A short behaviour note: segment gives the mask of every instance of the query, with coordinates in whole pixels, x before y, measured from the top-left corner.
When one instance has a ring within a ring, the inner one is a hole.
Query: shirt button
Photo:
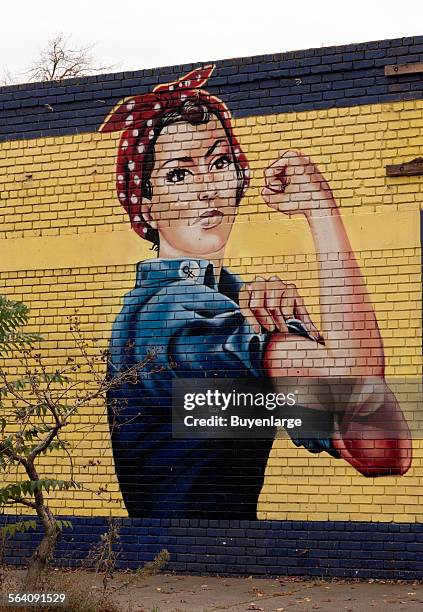
[[[190,260],[186,260],[181,263],[179,269],[179,274],[180,278],[188,280],[196,281],[199,277],[201,271],[200,266],[197,261]]]

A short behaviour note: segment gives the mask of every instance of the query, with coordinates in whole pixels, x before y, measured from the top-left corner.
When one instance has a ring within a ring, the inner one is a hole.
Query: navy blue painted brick
[[[408,55],[409,50],[409,46],[404,46],[398,47],[392,46],[386,50],[386,53],[388,57],[393,57],[394,59],[399,56],[404,56]]]
[[[192,573],[203,573],[206,571],[205,568],[206,567],[204,564],[195,562],[194,563],[190,562],[187,562],[186,567],[187,572]]]
[[[414,524],[353,523],[341,522],[309,522],[267,521],[262,525],[256,521],[250,523],[242,521],[245,530],[234,530],[231,522],[226,522],[227,528],[217,529],[215,521],[210,529],[220,533],[219,539],[225,537],[226,545],[219,544],[214,537],[206,539],[207,543],[201,546],[190,531],[201,529],[197,527],[190,528],[186,521],[173,521],[173,526],[155,521],[156,536],[147,532],[153,521],[121,519],[123,552],[120,565],[134,568],[151,559],[162,547],[167,546],[171,554],[169,569],[181,571],[201,571],[235,573],[247,572],[256,575],[288,573],[293,576],[297,574],[360,577],[406,577],[410,579],[423,577],[422,544],[417,538],[423,539],[423,526]],[[59,561],[73,566],[86,555],[94,536],[103,533],[107,524],[103,518],[73,519],[74,532],[65,532],[58,546]],[[32,547],[40,537],[39,533],[32,536],[31,547],[18,537],[15,542],[16,548],[7,552],[8,561],[15,564],[30,556]],[[128,543],[125,534],[137,532],[143,533]],[[180,529],[180,535],[174,536],[175,529]],[[207,520],[202,531],[207,532]],[[294,539],[287,538],[288,534],[295,535]],[[235,537],[228,537],[235,532]]]
[[[322,49],[314,49],[271,55],[218,61],[214,77],[209,80],[208,88],[226,101],[237,118],[251,115],[346,106],[404,99],[415,99],[423,95],[418,80],[411,75],[401,77],[400,81],[385,79],[382,66],[393,61],[401,63],[421,60],[423,56],[423,37],[407,37],[407,38],[339,46]],[[168,81],[193,68],[194,64],[184,65],[69,80],[64,83],[35,83],[4,88],[0,92],[0,139],[14,139],[77,133],[97,130],[104,117],[120,98],[151,90],[156,83]],[[309,89],[310,82],[291,90],[287,97],[286,89],[292,81],[288,76],[323,80],[324,85],[337,82],[333,90],[339,94],[335,97],[312,95],[326,88]],[[393,82],[412,84],[411,89],[403,87],[394,96],[389,87]],[[366,86],[366,91],[351,92],[350,80],[367,79],[355,85]],[[51,104],[55,110],[50,114],[44,104]],[[231,97],[237,97],[230,105]],[[247,95],[238,97],[244,91]]]
[[[423,54],[423,41],[419,43],[421,44],[410,45],[409,49],[409,53],[416,53]]]
[[[302,97],[303,102],[316,102],[321,100],[323,96],[323,94],[319,92],[316,92],[308,94],[303,94]]]

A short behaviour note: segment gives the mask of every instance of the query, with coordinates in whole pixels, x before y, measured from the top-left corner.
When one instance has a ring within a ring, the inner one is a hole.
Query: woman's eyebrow
[[[217,146],[221,143],[226,143],[228,142],[224,139],[219,139],[214,142],[214,143],[208,150],[205,156],[205,158],[209,157],[213,153]]]
[[[186,162],[191,163],[194,161],[192,157],[180,157],[178,158],[171,158],[167,160],[163,163],[161,167],[163,167],[172,162]]]

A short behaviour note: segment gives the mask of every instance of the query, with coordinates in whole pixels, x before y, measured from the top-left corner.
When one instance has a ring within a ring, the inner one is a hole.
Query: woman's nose
[[[197,184],[199,191],[199,200],[207,200],[214,199],[217,195],[217,187],[213,177],[211,173],[207,172],[201,172],[197,177]]]

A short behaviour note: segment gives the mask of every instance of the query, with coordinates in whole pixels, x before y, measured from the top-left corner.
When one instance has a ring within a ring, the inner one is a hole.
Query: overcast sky
[[[214,0],[115,0],[13,0],[2,3],[0,47],[0,69],[7,69],[13,74],[23,72],[30,64],[38,50],[54,35],[61,32],[69,34],[76,45],[95,43],[95,55],[101,64],[111,66],[113,71],[143,68],[267,53],[389,38],[423,34],[423,0],[350,0]]]

